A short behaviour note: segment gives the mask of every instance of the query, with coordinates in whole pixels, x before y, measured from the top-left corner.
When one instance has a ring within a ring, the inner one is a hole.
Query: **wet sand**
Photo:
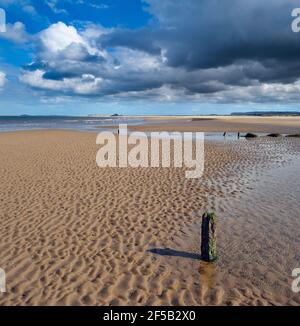
[[[215,132],[238,132],[245,133],[249,132],[264,133],[298,134],[300,134],[300,117],[273,117],[229,116],[204,116],[200,117],[190,116],[182,117],[140,117],[145,119],[145,123],[141,125],[136,125],[128,126],[129,129],[137,131],[178,131],[182,132],[186,131]],[[102,128],[117,128],[116,124],[111,126],[99,127]]]
[[[0,295],[0,305],[275,305],[300,305],[300,296],[291,291],[291,273],[299,262],[300,199],[299,186],[300,139],[270,139],[262,138],[249,141],[208,141],[205,145],[205,173],[201,179],[185,179],[185,168],[99,168],[96,164],[96,134],[78,132],[45,130],[7,133],[0,134],[1,182],[0,220],[0,267],[7,272],[7,292]],[[207,208],[215,209],[219,218],[218,248],[219,258],[214,264],[206,264],[199,259],[201,213]]]

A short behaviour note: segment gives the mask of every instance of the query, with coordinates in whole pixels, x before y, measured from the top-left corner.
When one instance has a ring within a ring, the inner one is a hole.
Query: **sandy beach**
[[[0,227],[0,266],[7,272],[7,292],[0,295],[0,305],[286,305],[300,305],[300,296],[291,291],[291,273],[299,261],[300,218],[299,190],[300,140],[291,138],[269,139],[264,137],[249,141],[210,141],[205,143],[205,171],[202,179],[185,179],[184,168],[98,168],[95,159],[97,149],[95,133],[51,130],[0,133],[1,176]],[[201,214],[207,209],[215,210],[218,217],[218,259],[213,265],[202,262],[199,255]]]

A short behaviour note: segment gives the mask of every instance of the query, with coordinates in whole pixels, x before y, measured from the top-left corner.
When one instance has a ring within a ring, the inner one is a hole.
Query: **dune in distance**
[[[0,305],[193,305],[300,305],[300,296],[291,290],[292,271],[300,260],[299,252],[300,170],[300,138],[278,137],[260,137],[251,140],[213,139],[205,141],[205,174],[199,179],[185,179],[185,168],[99,168],[96,163],[96,133],[61,130],[29,130],[0,133],[1,181],[0,226],[0,266],[5,270],[7,278],[7,292],[0,294]],[[131,130],[153,130],[253,132],[292,134],[300,133],[300,120],[296,117],[276,118],[240,117],[192,120],[191,117],[167,118],[149,118],[144,125],[131,126]],[[200,255],[201,216],[206,209],[215,211],[218,218],[218,260],[211,264],[202,261]]]

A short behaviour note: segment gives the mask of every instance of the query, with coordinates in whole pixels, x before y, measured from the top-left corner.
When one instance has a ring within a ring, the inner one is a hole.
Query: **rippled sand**
[[[138,169],[98,168],[95,161],[96,151],[95,134],[63,131],[29,131],[0,134],[0,192],[0,267],[7,272],[7,293],[0,295],[0,305],[219,305],[300,304],[300,295],[291,291],[291,272],[299,263],[300,217],[299,162],[300,141],[296,139],[259,139],[251,141],[227,142],[207,142],[205,174],[200,180],[185,179],[184,169]],[[215,264],[206,264],[199,260],[199,235],[201,213],[208,208],[216,209],[219,219],[218,248],[220,257]]]

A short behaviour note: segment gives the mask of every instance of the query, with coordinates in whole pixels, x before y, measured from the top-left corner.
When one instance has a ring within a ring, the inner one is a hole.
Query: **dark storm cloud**
[[[291,11],[300,1],[276,0],[268,0],[264,1],[258,0],[201,0],[166,0],[162,1],[156,0],[145,0],[150,6],[148,10],[159,20],[159,26],[147,30],[131,31],[117,31],[105,36],[104,45],[124,46],[145,51],[152,54],[164,50],[168,65],[174,67],[183,67],[189,70],[204,69],[230,65],[239,60],[256,61],[263,63],[267,60],[277,61],[275,65],[284,65],[291,61],[298,61],[300,53],[300,36],[291,31]],[[289,72],[293,75],[293,71]]]
[[[144,51],[150,54],[157,55],[161,54],[161,49],[159,45],[156,45],[155,36],[156,33],[154,31],[144,28],[145,29],[133,30],[126,30],[118,29],[114,31],[114,32],[110,34],[106,34],[101,37],[99,41],[99,45],[105,48],[110,47],[121,46],[131,48],[131,49]]]
[[[146,0],[150,5],[150,11],[160,20],[162,33],[162,46],[166,46],[169,64],[173,66],[183,66],[193,69],[228,65],[239,59],[256,60],[276,59],[280,60],[297,59],[300,48],[299,35],[291,32],[291,12],[300,1],[278,0],[222,0],[204,0],[200,1],[194,0],[179,1],[169,0],[162,1],[154,0]]]
[[[147,9],[155,18],[146,27],[134,30],[116,28],[108,30],[91,27],[87,30],[79,31],[63,23],[53,24],[45,31],[41,32],[41,45],[36,56],[36,62],[26,68],[22,81],[37,89],[42,89],[48,92],[71,94],[82,96],[103,96],[116,95],[143,98],[164,97],[168,99],[185,96],[189,99],[212,100],[224,102],[237,102],[241,100],[261,102],[291,98],[296,99],[300,89],[298,81],[300,76],[300,34],[293,33],[291,29],[291,13],[293,8],[300,5],[300,0],[159,0],[143,0],[148,4]]]

